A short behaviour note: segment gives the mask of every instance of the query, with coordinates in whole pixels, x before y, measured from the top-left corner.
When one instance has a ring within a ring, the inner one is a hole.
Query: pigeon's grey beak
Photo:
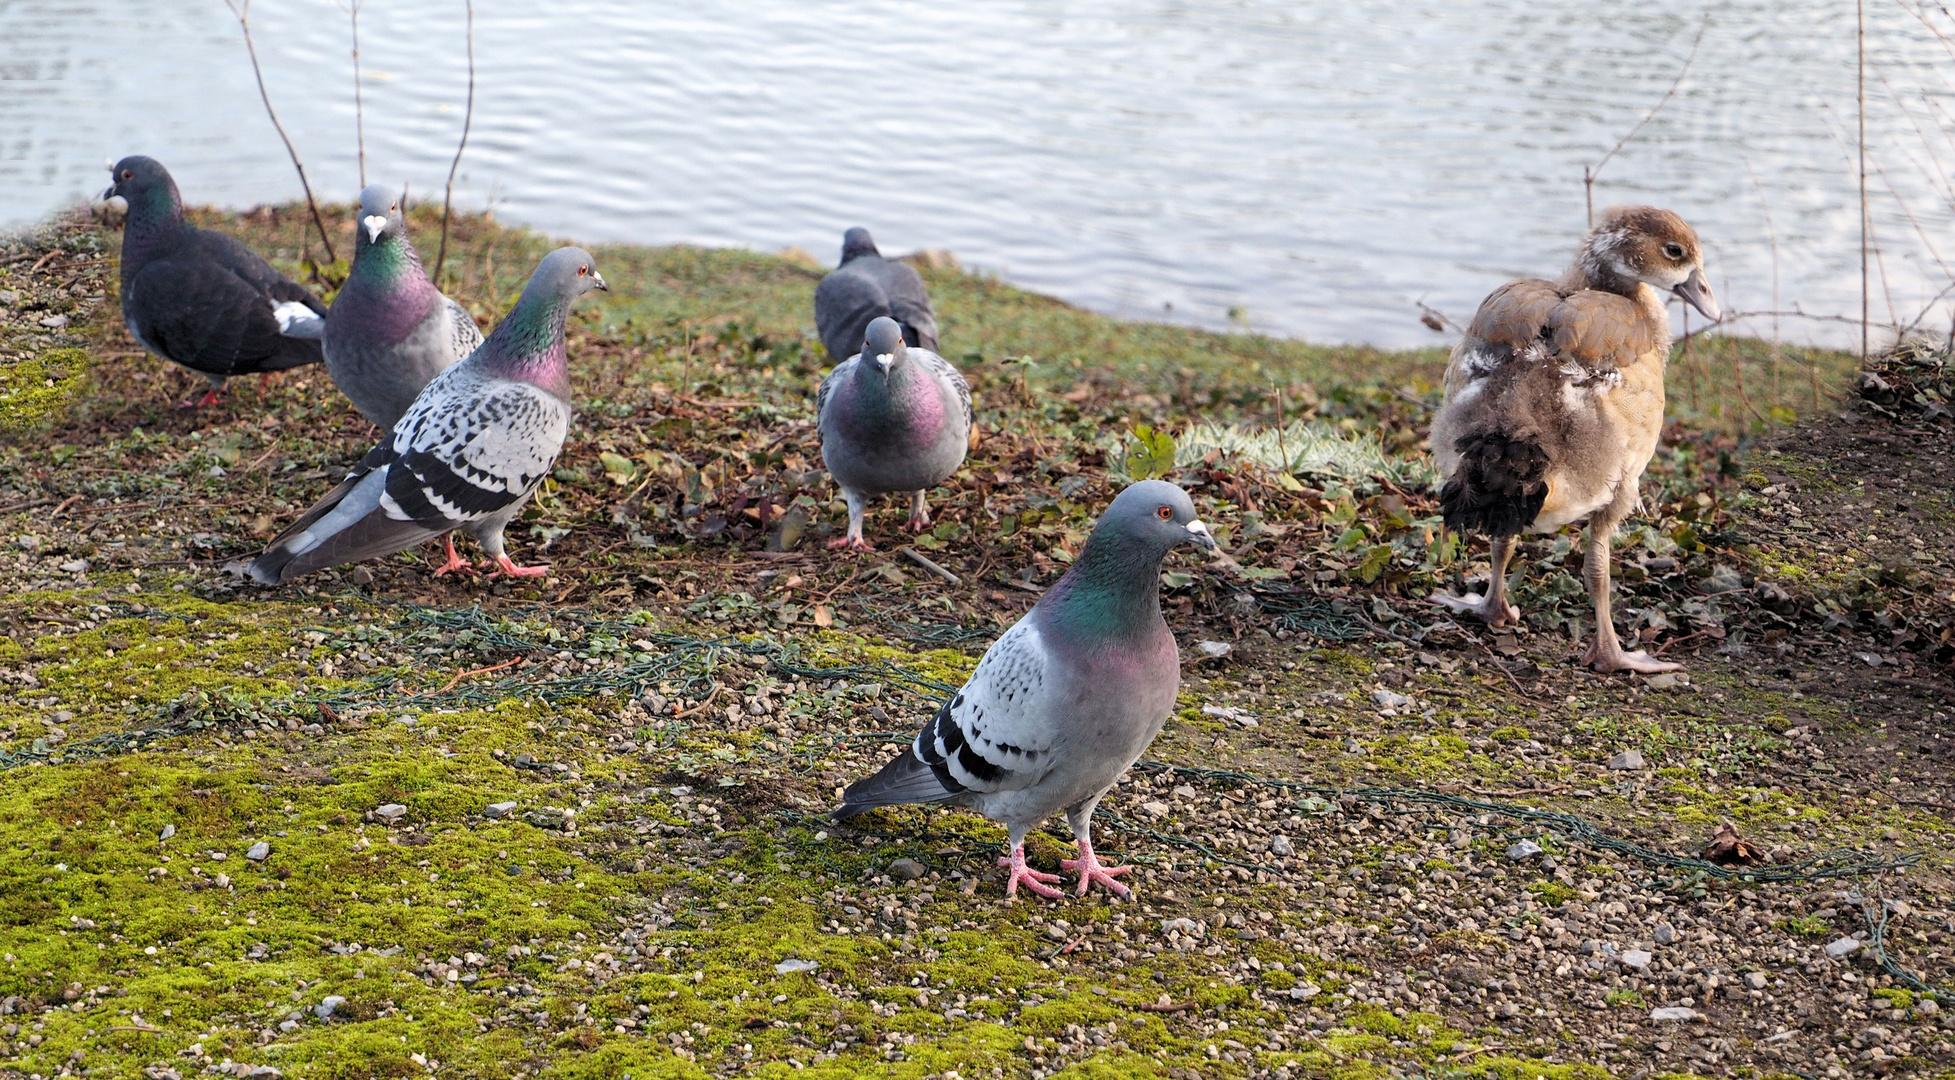
[[[388,218],[383,215],[369,215],[362,217],[361,222],[368,236],[369,242],[376,242],[388,223]]]
[[[1214,550],[1218,546],[1205,524],[1197,519],[1187,523],[1186,528],[1192,541],[1205,549]]]
[[[608,291],[608,286],[601,275],[593,270],[591,276],[594,287],[603,291]]]
[[[1694,269],[1686,280],[1674,287],[1674,292],[1714,323],[1721,320],[1721,311],[1710,286],[1701,269]]]

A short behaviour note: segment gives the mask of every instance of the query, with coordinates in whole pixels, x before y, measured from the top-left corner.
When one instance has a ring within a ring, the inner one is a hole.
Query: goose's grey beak
[[[1694,269],[1686,280],[1674,287],[1673,291],[1707,318],[1713,322],[1721,321],[1721,311],[1710,286],[1701,269]]]
[[[1206,549],[1213,550],[1217,548],[1217,544],[1204,523],[1197,519],[1187,523],[1186,528],[1192,541]]]
[[[362,218],[361,222],[368,236],[369,242],[376,242],[388,223],[388,218],[383,215],[367,215]]]
[[[608,291],[608,285],[600,274],[593,270],[591,276],[594,287],[602,291]]]

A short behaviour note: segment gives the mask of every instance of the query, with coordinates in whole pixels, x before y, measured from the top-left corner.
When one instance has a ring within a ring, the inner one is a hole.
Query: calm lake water
[[[935,246],[1013,281],[1108,313],[1390,346],[1445,343],[1417,322],[1420,299],[1461,320],[1504,278],[1559,270],[1584,226],[1582,173],[1665,92],[1699,32],[1703,6],[1645,0],[1523,5],[1476,0],[1355,0],[1349,4],[1103,0],[932,4],[891,0],[756,0],[664,5],[479,0],[476,127],[457,188],[461,201],[575,240],[806,248],[832,260],[845,226],[867,224],[888,252]],[[1595,204],[1643,200],[1674,207],[1698,227],[1726,310],[1858,314],[1860,290],[1854,143],[1853,5],[1843,0],[1725,0],[1714,7],[1691,73],[1674,99],[1602,173]],[[220,0],[0,0],[0,224],[27,222],[104,186],[104,158],[143,151],[170,165],[188,199],[237,206],[296,197],[299,186],[260,105],[237,26]],[[1882,252],[1872,309],[1908,320],[1950,282],[1954,193],[1940,161],[1955,158],[1955,54],[1898,0],[1869,0],[1875,216]],[[462,0],[371,0],[361,18],[369,177],[437,192],[461,125],[465,83]],[[262,0],[252,16],[273,99],[323,196],[348,200],[359,188],[347,19],[333,0]],[[1778,324],[1786,340],[1857,341],[1854,327],[1789,317]]]

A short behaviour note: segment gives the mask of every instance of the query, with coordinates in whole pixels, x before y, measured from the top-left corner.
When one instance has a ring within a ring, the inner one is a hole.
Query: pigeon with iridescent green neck
[[[513,309],[474,353],[435,377],[386,436],[342,483],[275,539],[248,569],[253,578],[265,584],[282,583],[317,569],[392,554],[459,529],[473,535],[499,568],[494,575],[542,576],[547,566],[517,566],[504,551],[503,531],[548,474],[562,448],[571,418],[564,328],[571,302],[590,290],[607,288],[588,252],[565,247],[544,257]],[[438,573],[468,567],[450,548],[450,561]]]
[[[232,235],[194,227],[185,220],[179,192],[169,172],[153,159],[135,154],[113,165],[113,183],[102,198],[123,201],[127,209],[120,266],[120,304],[129,333],[148,351],[202,376],[211,385],[203,398],[184,406],[213,404],[226,380],[239,375],[273,372],[321,361],[320,343],[284,334],[285,327],[322,316],[327,308],[306,289],[286,278]]]
[[[835,368],[818,388],[817,419],[824,462],[844,494],[849,514],[847,533],[829,546],[872,550],[863,536],[863,520],[869,499],[891,492],[911,492],[910,529],[920,532],[930,521],[924,491],[948,478],[964,461],[974,415],[969,386],[954,366],[927,348],[908,345],[896,320],[880,316],[868,324],[860,351]]]
[[[1160,613],[1160,564],[1169,551],[1184,543],[1216,546],[1184,490],[1164,481],[1142,481],[1124,489],[1103,514],[1072,567],[984,655],[970,679],[919,733],[910,748],[877,773],[849,787],[834,817],[846,819],[878,806],[939,802],[969,807],[1007,827],[1012,850],[998,864],[1008,869],[1007,898],[1022,884],[1042,897],[1057,898],[1056,876],[1026,866],[1024,836],[1053,813],[1063,811],[1079,844],[1079,858],[1060,863],[1079,874],[1078,895],[1097,882],[1123,898],[1130,891],[1114,879],[1131,868],[1099,864],[1090,841],[1090,819],[1099,801],[1159,733],[1175,704],[1179,680],[1178,648]]]
[[[432,285],[408,236],[400,197],[379,184],[362,191],[352,267],[323,322],[324,359],[329,375],[357,408],[380,429],[390,431],[423,389],[437,375],[474,351],[484,340],[471,314]]]

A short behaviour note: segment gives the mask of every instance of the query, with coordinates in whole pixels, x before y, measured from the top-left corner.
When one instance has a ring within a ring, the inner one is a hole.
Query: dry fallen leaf
[[[1703,852],[1703,859],[1720,865],[1729,866],[1751,865],[1763,861],[1763,854],[1752,843],[1738,835],[1734,825],[1729,821],[1723,821]]]

